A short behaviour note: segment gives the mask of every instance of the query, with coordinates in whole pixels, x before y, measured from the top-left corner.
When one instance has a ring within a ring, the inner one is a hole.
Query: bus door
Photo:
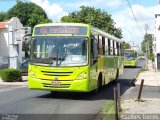
[[[90,80],[89,89],[92,90],[97,88],[97,80],[98,66],[98,56],[97,41],[96,39],[93,35],[91,38],[91,45],[90,54],[91,52],[90,57]]]

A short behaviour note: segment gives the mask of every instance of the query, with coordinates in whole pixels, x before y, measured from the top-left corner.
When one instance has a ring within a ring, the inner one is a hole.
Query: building
[[[160,14],[155,14],[155,29],[154,38],[153,45],[153,49],[155,56],[155,66],[157,70],[160,70]]]
[[[19,19],[16,17],[11,18],[9,21],[4,22],[0,22],[0,59],[1,57],[0,61],[0,65],[2,65],[8,61],[8,67],[13,68],[18,68],[18,63],[22,62],[22,58],[24,57],[24,52],[22,50],[22,40],[24,35],[24,31],[22,29],[18,29],[18,28],[22,28],[23,26]]]
[[[137,52],[140,52],[140,49],[138,45],[133,45],[135,46],[131,46],[131,49]]]

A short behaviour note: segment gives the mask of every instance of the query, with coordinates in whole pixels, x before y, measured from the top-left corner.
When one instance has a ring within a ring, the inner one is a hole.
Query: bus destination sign
[[[51,34],[71,34],[82,35],[86,35],[87,34],[87,30],[86,27],[76,26],[44,26],[42,27],[36,27],[35,30],[34,34],[36,35]]]

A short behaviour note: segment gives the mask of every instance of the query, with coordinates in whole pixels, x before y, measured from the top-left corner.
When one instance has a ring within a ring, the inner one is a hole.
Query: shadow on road
[[[107,85],[101,88],[98,93],[94,94],[92,92],[90,93],[85,93],[69,92],[58,92],[54,94],[50,93],[39,96],[36,98],[45,99],[61,99],[78,100],[89,100],[87,101],[94,100],[109,100],[113,99],[113,89],[115,85],[116,87],[116,82],[112,82]],[[121,96],[131,87],[133,87],[133,85],[131,84],[139,72],[139,70],[141,70],[144,66],[145,61],[143,60],[138,60],[137,63],[137,67],[133,68],[125,68],[124,70],[124,74],[118,78],[118,83],[120,83],[120,84],[121,92],[120,90]]]
[[[135,68],[142,68],[142,66],[125,66],[124,68],[134,69]]]
[[[116,82],[112,81],[114,82],[112,82],[105,86],[101,87],[97,93],[96,94],[92,92],[88,93],[76,92],[58,92],[45,94],[37,97],[37,98],[54,99],[62,99],[77,100],[90,100],[88,101],[93,100],[110,100],[114,99],[113,94],[113,89],[115,85],[116,87]],[[125,79],[118,79],[118,83],[120,83],[121,93],[120,91],[121,95],[123,95],[125,91],[131,87],[130,82],[133,80]]]

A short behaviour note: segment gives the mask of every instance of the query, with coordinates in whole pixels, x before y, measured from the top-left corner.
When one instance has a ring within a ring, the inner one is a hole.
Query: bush
[[[150,58],[148,59],[153,61],[151,62],[155,61],[155,55],[152,53],[151,53],[148,58]]]
[[[21,71],[16,69],[2,69],[4,70],[0,70],[0,76],[3,81],[7,82],[11,82],[22,81]]]

